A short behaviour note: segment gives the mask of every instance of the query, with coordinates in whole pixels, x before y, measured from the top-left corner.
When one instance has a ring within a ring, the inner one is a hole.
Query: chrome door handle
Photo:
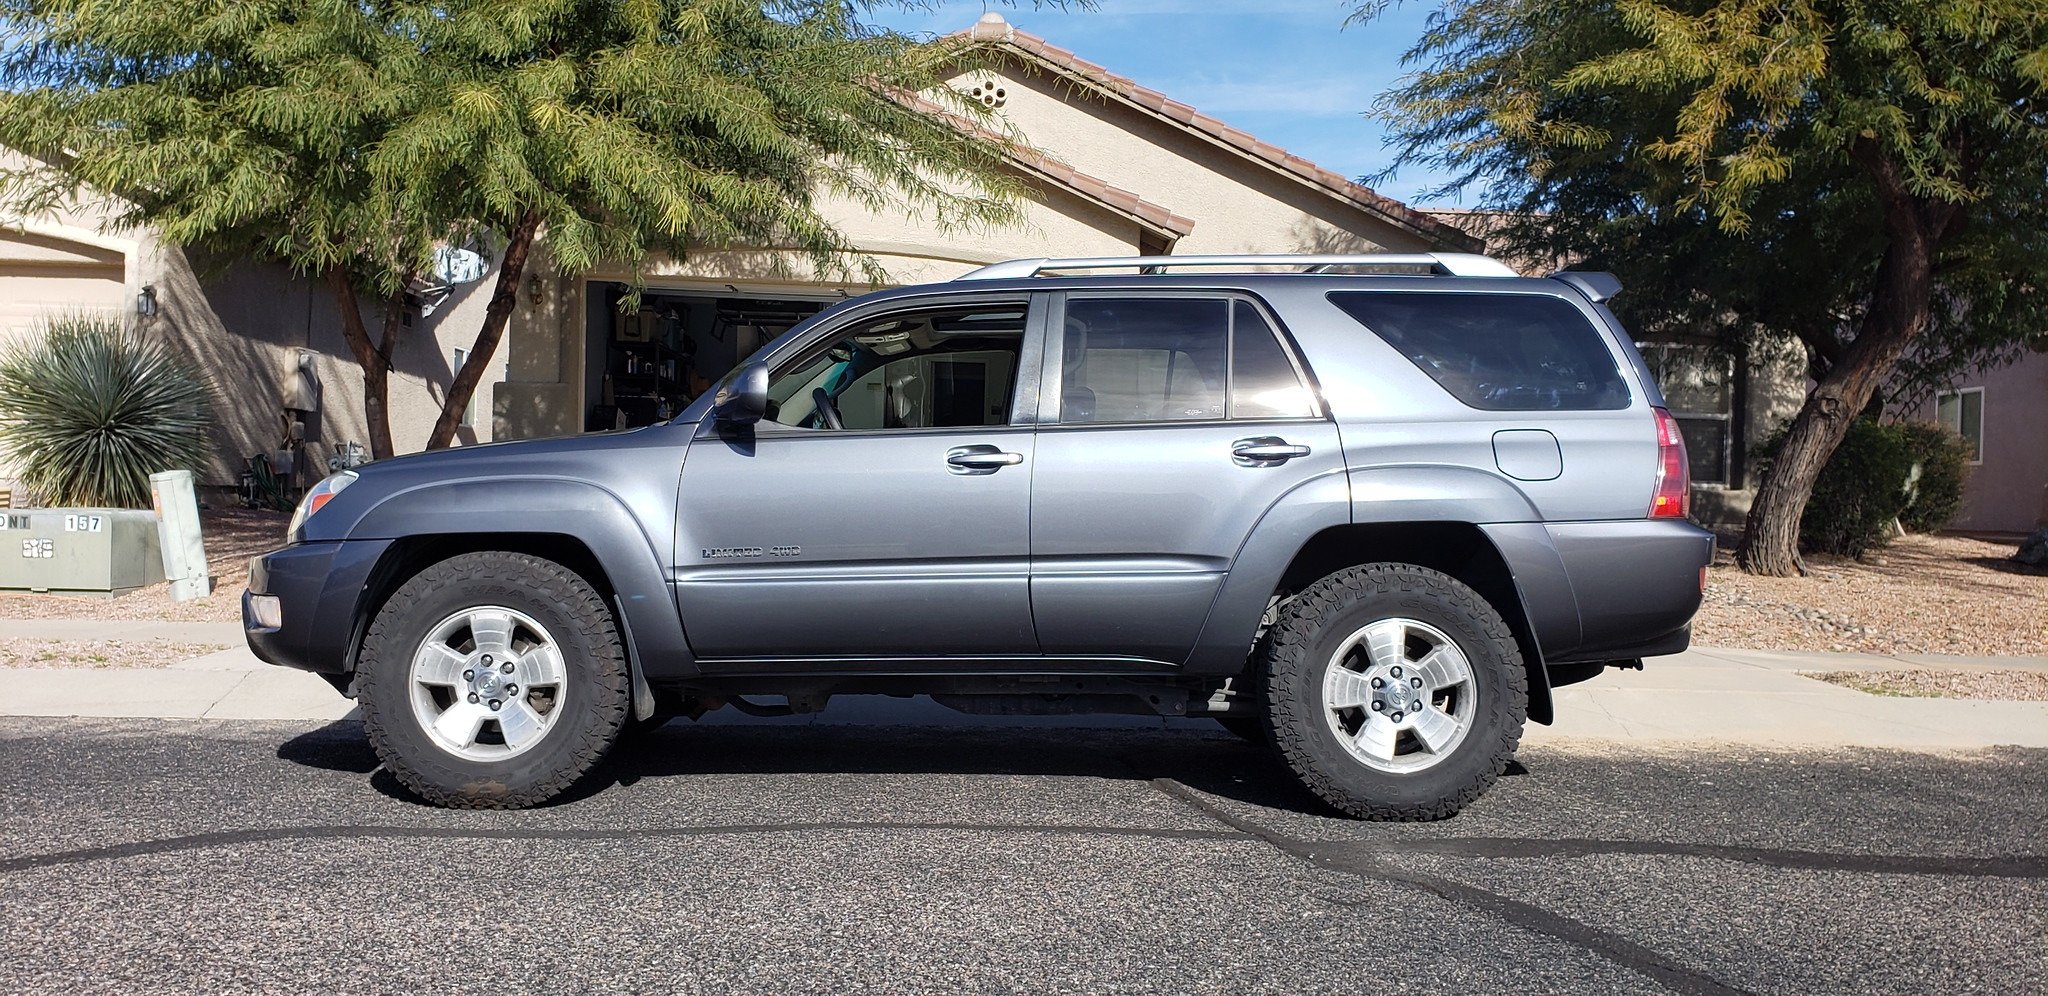
[[[1292,444],[1279,437],[1265,436],[1237,440],[1232,445],[1233,462],[1243,466],[1262,466],[1283,463],[1290,459],[1309,455],[1311,450],[1309,446]]]
[[[976,445],[955,448],[948,451],[946,461],[953,473],[970,474],[989,474],[1005,466],[1020,465],[1024,459],[1022,454],[1002,451],[992,445]]]

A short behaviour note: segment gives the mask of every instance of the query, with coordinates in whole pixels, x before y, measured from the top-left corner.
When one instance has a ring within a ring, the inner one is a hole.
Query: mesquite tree
[[[1696,0],[1672,4],[1640,0],[1475,0],[1451,3],[1406,58],[1419,66],[1376,110],[1392,126],[1400,161],[1449,170],[1448,191],[1478,187],[1489,205],[1512,213],[1501,248],[1533,258],[1570,258],[1618,272],[1635,291],[1622,301],[1637,329],[1706,332],[1726,342],[1789,338],[1805,345],[1815,382],[1754,498],[1738,560],[1750,572],[1782,576],[1799,571],[1798,524],[1820,469],[1875,393],[1900,368],[1929,379],[2048,342],[2048,1],[2040,0]]]
[[[537,238],[564,272],[733,245],[787,250],[822,272],[881,277],[817,209],[820,196],[848,198],[873,210],[913,210],[942,228],[1015,221],[1017,181],[1003,168],[1002,129],[958,129],[960,119],[987,123],[986,110],[940,85],[965,54],[868,25],[864,0],[443,0],[424,2],[329,0],[0,0],[0,18],[15,34],[0,74],[0,141],[41,161],[0,178],[4,206],[30,214],[83,187],[120,196],[130,208],[116,222],[152,226],[171,244],[282,260],[327,282],[341,311],[344,336],[364,370],[373,455],[393,452],[385,396],[407,284],[430,268],[437,245],[496,245],[496,281],[472,349],[445,397],[427,446],[447,446],[502,337]],[[362,295],[385,303],[377,342],[356,303]],[[958,117],[924,114],[902,97],[922,92]]]

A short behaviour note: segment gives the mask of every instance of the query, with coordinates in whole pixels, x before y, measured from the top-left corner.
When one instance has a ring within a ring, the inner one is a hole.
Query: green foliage
[[[1961,511],[1974,451],[1967,439],[1939,424],[1927,422],[1901,422],[1918,470],[1910,485],[1911,502],[1899,516],[1902,526],[1913,532],[1933,532],[1947,527]]]
[[[1634,0],[1470,0],[1451,3],[1406,58],[1418,69],[1376,109],[1390,126],[1400,165],[1426,165],[1452,177],[1435,195],[1471,191],[1508,216],[1505,228],[1488,234],[1490,250],[1515,258],[1573,260],[1575,267],[1615,271],[1627,289],[1613,305],[1634,331],[1712,336],[1736,352],[1752,341],[1804,342],[1821,374],[1848,358],[1894,233],[1879,168],[1925,204],[1957,204],[1961,215],[1940,230],[1932,304],[1896,384],[1918,387],[2048,342],[2048,10],[2048,0],[1833,2],[1814,0],[1697,0],[1663,4]]]
[[[1922,422],[1882,423],[1870,418],[1857,418],[1820,473],[1800,521],[1800,548],[1806,552],[1822,552],[1854,557],[1889,544],[1894,535],[1894,521],[1912,531],[1929,532],[1943,528],[1960,512],[1972,451],[1967,441],[1940,425]],[[1784,444],[1786,430],[1781,428],[1758,447],[1767,464]]]
[[[529,213],[538,215],[556,265],[572,273],[596,264],[743,246],[789,249],[822,271],[876,273],[817,209],[821,198],[843,198],[872,209],[915,210],[940,226],[1014,221],[1017,185],[1001,167],[1002,149],[900,99],[921,91],[958,118],[987,125],[987,110],[939,85],[955,53],[862,22],[865,4],[830,0],[449,0],[352,4],[343,0],[157,0],[0,0],[0,16],[22,41],[9,50],[0,82],[0,141],[50,164],[11,175],[3,194],[20,207],[51,206],[82,184],[132,200],[127,222],[153,224],[174,244],[204,246],[228,257],[259,251],[312,273],[347,265],[361,288],[385,298],[430,265],[434,244],[512,232]]]
[[[1800,520],[1799,548],[1806,553],[1820,552],[1856,557],[1890,543],[1894,522],[1913,500],[1909,482],[1916,462],[1912,443],[1902,426],[1857,417],[1819,475]],[[1759,447],[1767,461],[1775,458],[1787,437],[1782,428]]]
[[[0,446],[14,463],[26,490],[47,506],[150,508],[149,474],[166,470],[199,468],[211,453],[212,396],[205,376],[162,344],[123,329],[115,320],[89,317],[63,317],[43,323],[39,332],[0,353]]]

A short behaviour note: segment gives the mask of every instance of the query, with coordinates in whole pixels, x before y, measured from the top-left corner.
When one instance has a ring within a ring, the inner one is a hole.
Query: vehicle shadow
[[[697,723],[676,719],[660,729],[621,741],[589,776],[545,807],[569,806],[609,790],[646,781],[717,775],[810,775],[907,774],[1075,777],[1143,781],[1172,779],[1204,793],[1259,806],[1329,817],[1341,815],[1299,786],[1269,750],[1222,731],[1182,727],[1118,728],[982,725],[952,727]],[[294,737],[276,748],[278,759],[321,770],[370,775],[370,786],[391,798],[427,806],[379,764],[359,721],[342,720]]]

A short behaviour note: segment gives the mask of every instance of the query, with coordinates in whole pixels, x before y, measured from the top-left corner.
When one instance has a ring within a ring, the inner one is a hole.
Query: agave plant
[[[123,328],[115,318],[67,315],[42,322],[37,331],[0,354],[0,445],[24,489],[45,505],[146,508],[152,504],[148,475],[169,469],[198,468],[211,454],[212,395],[208,381],[195,367],[162,345]]]

